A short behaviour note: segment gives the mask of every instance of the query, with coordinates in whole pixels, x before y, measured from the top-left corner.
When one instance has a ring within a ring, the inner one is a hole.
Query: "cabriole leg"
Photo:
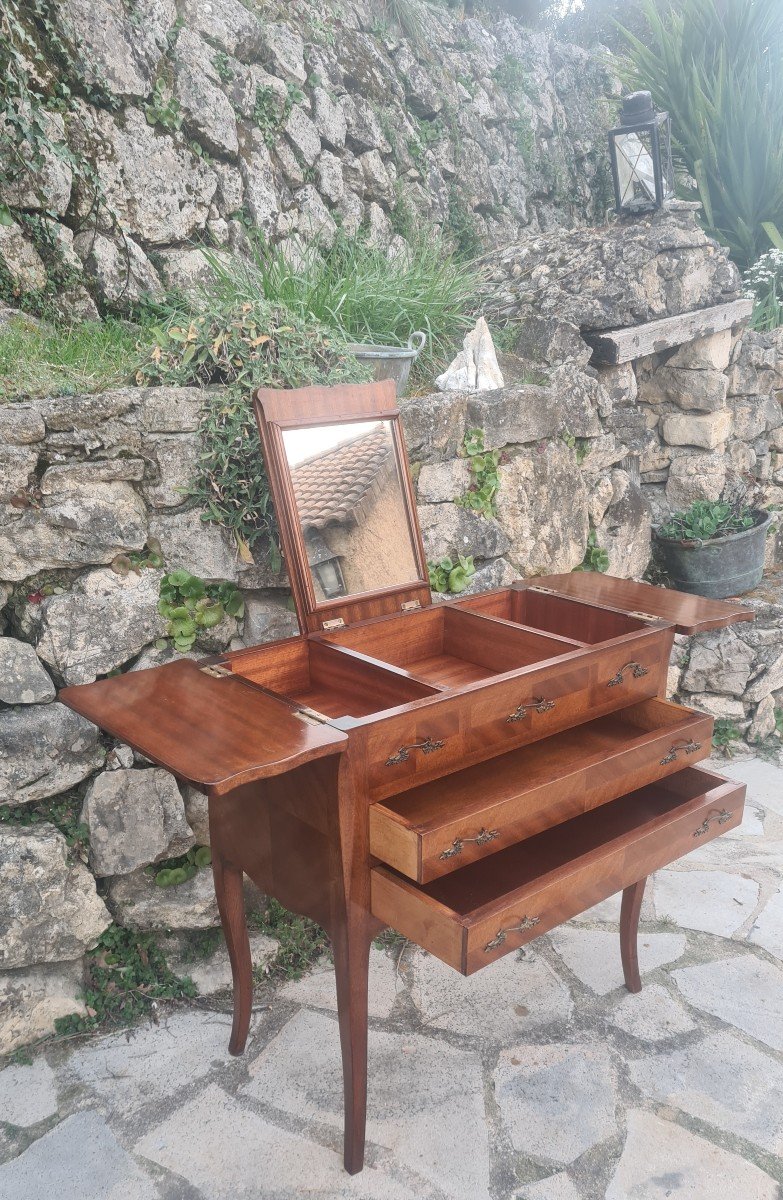
[[[252,966],[245,910],[242,871],[217,857],[213,857],[212,866],[217,901],[231,966],[233,983],[233,1026],[228,1050],[234,1056],[243,1054],[249,1029],[252,1005]]]
[[[343,1070],[345,1123],[344,1132],[344,1165],[348,1173],[355,1174],[362,1170],[364,1160],[367,1084],[368,990],[369,955],[372,933],[368,920],[360,918],[339,923],[332,936],[336,978],[338,1011]]]
[[[631,993],[638,993],[642,987],[638,963],[638,925],[642,901],[647,880],[644,878],[623,890],[620,924],[620,943],[622,963],[626,987]]]

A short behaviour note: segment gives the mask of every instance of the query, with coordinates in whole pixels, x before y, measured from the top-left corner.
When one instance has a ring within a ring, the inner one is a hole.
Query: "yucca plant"
[[[650,32],[645,42],[623,29],[631,64],[628,80],[651,91],[656,106],[671,112],[675,144],[683,174],[682,191],[701,201],[708,231],[729,247],[732,256],[743,271],[770,245],[764,223],[783,230],[783,4],[776,0],[642,0]]]

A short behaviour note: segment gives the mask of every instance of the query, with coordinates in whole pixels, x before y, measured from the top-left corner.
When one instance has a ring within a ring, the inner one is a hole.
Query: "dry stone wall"
[[[375,244],[396,248],[434,224],[464,250],[499,245],[530,231],[603,218],[608,203],[605,140],[617,87],[598,58],[525,29],[508,16],[460,19],[446,8],[410,5],[418,31],[411,37],[389,22],[381,0],[347,0],[324,7],[302,0],[256,5],[235,0],[133,0],[62,0],[54,9],[60,41],[70,56],[74,99],[68,114],[46,116],[49,138],[78,157],[48,153],[36,174],[0,187],[0,202],[46,216],[45,231],[22,220],[0,227],[0,259],[9,289],[21,292],[44,288],[53,244],[71,282],[59,302],[68,313],[121,309],[164,286],[187,286],[205,270],[199,246],[242,248],[250,225],[274,241],[317,236],[328,243],[339,226],[351,236],[361,229]],[[45,94],[63,62],[44,39],[35,82]]]

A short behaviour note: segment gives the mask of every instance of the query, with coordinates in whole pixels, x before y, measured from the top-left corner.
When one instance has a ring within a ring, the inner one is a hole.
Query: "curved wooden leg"
[[[623,890],[620,924],[620,940],[621,956],[626,987],[631,993],[638,993],[642,987],[638,963],[638,925],[642,901],[647,880],[643,879]]]
[[[348,1173],[355,1174],[362,1170],[364,1160],[367,1086],[368,990],[369,955],[372,933],[368,922],[360,918],[339,923],[332,934],[337,990],[337,999],[343,1070],[345,1123],[344,1130],[344,1165]]]
[[[212,865],[214,882],[219,912],[230,959],[233,983],[233,1023],[228,1051],[233,1055],[241,1055],[245,1047],[251,1016],[253,987],[251,954],[245,912],[242,871],[217,857],[213,857]]]

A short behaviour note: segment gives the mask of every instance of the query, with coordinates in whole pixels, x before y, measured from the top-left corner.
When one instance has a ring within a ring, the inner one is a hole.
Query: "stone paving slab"
[[[9,1065],[0,1071],[0,1197],[4,1200],[364,1200],[783,1200],[783,771],[764,761],[714,763],[718,770],[749,782],[752,801],[743,825],[660,873],[645,895],[640,940],[643,992],[630,996],[622,986],[618,933],[619,897],[612,897],[571,923],[466,980],[423,951],[402,944],[372,951],[368,1167],[353,1179],[342,1170],[342,1091],[333,968],[325,959],[305,978],[279,987],[253,1016],[249,1049],[242,1059],[227,1055],[230,1017],[218,1008],[161,1008],[160,1025],[44,1049],[31,1066]],[[226,982],[223,951],[203,969],[208,987]]]

